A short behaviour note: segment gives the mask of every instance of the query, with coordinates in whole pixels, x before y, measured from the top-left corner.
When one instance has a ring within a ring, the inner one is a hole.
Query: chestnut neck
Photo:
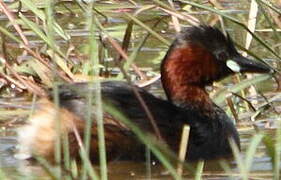
[[[214,105],[208,94],[205,89],[205,86],[211,83],[216,78],[218,67],[214,59],[215,57],[209,52],[203,48],[199,45],[195,44],[185,44],[181,45],[177,45],[177,47],[172,46],[163,61],[161,65],[161,77],[162,83],[168,99],[174,103],[183,107],[188,106],[199,108],[205,111],[210,111]]]

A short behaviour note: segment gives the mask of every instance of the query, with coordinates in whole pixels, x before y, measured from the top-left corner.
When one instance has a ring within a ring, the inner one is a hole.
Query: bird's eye
[[[224,61],[228,58],[227,57],[226,53],[222,52],[221,52],[217,54],[217,59],[223,61]]]

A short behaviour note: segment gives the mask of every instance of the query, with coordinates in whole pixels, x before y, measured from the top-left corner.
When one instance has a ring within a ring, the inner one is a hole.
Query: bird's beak
[[[252,60],[251,60],[240,55],[226,61],[226,66],[234,72],[238,72],[242,73],[246,72],[255,73],[273,73],[274,71],[271,67],[261,62],[256,61]]]

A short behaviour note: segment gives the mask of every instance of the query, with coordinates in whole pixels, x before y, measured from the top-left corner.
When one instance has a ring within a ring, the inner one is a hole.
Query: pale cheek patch
[[[229,68],[234,72],[240,72],[240,68],[239,64],[232,60],[227,60],[226,64],[228,68]]]

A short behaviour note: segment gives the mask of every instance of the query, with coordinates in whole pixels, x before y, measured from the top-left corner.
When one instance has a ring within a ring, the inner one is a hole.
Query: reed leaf
[[[125,13],[126,18],[127,17],[143,28],[146,30],[153,36],[159,40],[164,44],[168,46],[170,45],[170,42],[163,38],[163,37],[153,30],[148,26],[146,25],[135,17],[129,14],[130,13]]]
[[[105,135],[104,129],[103,114],[102,104],[101,91],[101,86],[100,81],[96,81],[93,85],[96,90],[93,95],[93,96],[95,100],[94,105],[95,103],[95,117],[94,117],[97,123],[98,139],[99,151],[100,169],[101,178],[102,180],[106,180],[108,179],[107,174],[107,163],[106,156]],[[99,48],[98,43],[95,38],[95,31],[97,28],[97,21],[96,17],[92,14],[93,3],[93,1],[89,7],[87,16],[89,17],[89,22],[88,20],[89,26],[90,35],[89,40],[89,52],[91,65],[94,73],[92,74],[96,77],[98,77],[100,72],[98,48]],[[91,131],[91,127],[90,125],[89,130],[90,131]],[[92,109],[89,109],[91,113]],[[90,135],[91,132],[89,132],[89,137]],[[93,107],[89,106],[89,108]]]
[[[34,13],[36,17],[40,18],[44,23],[46,21],[46,17],[43,11],[39,9],[36,7],[36,3],[32,2],[34,1],[28,0],[21,0],[21,3]],[[59,35],[65,40],[69,40],[70,39],[70,35],[65,32],[56,22],[54,22],[53,27],[55,32]]]
[[[241,178],[244,180],[248,180],[248,174],[246,170],[246,167],[243,160],[241,155],[239,149],[233,139],[229,139],[230,144],[232,149],[233,154],[239,170]]]
[[[26,25],[35,33],[46,43],[53,49],[57,52],[62,56],[64,57],[64,55],[51,41],[42,31],[39,26],[35,23],[26,18],[21,12],[19,15],[19,16],[24,23]]]
[[[22,41],[16,37],[13,33],[11,33],[6,29],[1,26],[0,27],[1,34],[2,32],[3,34],[11,39],[16,42],[20,44],[22,44]]]
[[[242,81],[239,83],[234,85],[230,88],[224,89],[219,92],[213,96],[213,99],[215,103],[220,104],[225,100],[225,96],[226,98],[231,92],[236,93],[250,86],[269,79],[273,76],[272,75],[266,74],[262,75],[260,75],[256,76],[251,79],[247,79]]]
[[[264,135],[262,134],[258,134],[254,136],[251,141],[249,146],[248,147],[248,148],[245,155],[245,171],[249,173],[250,169],[254,159],[255,154],[257,150],[258,146],[262,140]]]
[[[204,167],[204,160],[203,162],[202,160],[198,162],[197,165],[197,166],[195,174],[195,178],[193,179],[197,180],[201,180],[202,179],[202,175]]]
[[[270,52],[279,59],[281,59],[281,56],[278,54],[267,44],[259,37],[255,34],[250,31],[243,23],[239,21],[235,18],[228,15],[227,15],[219,10],[211,8],[207,6],[206,6],[196,3],[184,0],[179,0],[179,1],[193,6],[196,7],[204,9],[217,14],[220,15],[225,18],[231,21],[240,26],[249,32],[254,38],[255,39],[262,45]]]
[[[152,152],[158,159],[169,172],[174,179],[181,179],[180,175],[179,177],[176,170],[176,169],[167,158],[161,151],[154,143],[154,141],[138,127],[131,122],[120,112],[114,107],[108,103],[104,103],[103,106],[105,111],[109,113],[115,118],[126,124],[136,135]]]

